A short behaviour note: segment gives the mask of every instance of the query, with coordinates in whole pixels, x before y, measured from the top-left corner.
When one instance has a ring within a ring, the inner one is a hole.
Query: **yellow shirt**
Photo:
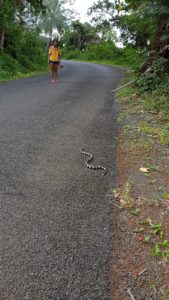
[[[60,58],[61,53],[60,49],[53,46],[52,45],[49,49],[49,60],[54,62],[58,62]]]

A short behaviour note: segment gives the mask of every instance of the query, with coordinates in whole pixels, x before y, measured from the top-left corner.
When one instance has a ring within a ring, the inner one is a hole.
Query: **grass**
[[[112,192],[116,200],[117,198],[121,205],[122,208],[129,209],[133,208],[134,204],[134,200],[131,195],[132,193],[132,183],[130,179],[129,179],[123,184],[122,188],[113,189]],[[136,211],[132,210],[136,213],[138,213],[137,209]]]
[[[164,300],[169,300],[169,288],[167,288],[166,290],[165,288],[164,295]]]
[[[130,47],[124,48],[117,48],[113,42],[109,41],[104,41],[106,42],[101,42],[96,45],[88,45],[88,47],[83,51],[77,49],[71,50],[69,48],[69,50],[63,47],[62,52],[65,59],[73,59],[83,61],[102,63],[107,64],[119,66],[129,67],[135,69],[141,62],[141,58],[140,51],[139,49],[129,48]]]
[[[148,218],[146,219],[141,221],[138,223],[142,225],[141,230],[140,230],[135,233],[146,233],[144,232],[148,230],[148,234],[145,236],[144,241],[146,243],[150,243],[152,238],[153,238],[152,246],[151,251],[151,256],[156,257],[160,257],[166,262],[168,262],[169,260],[169,241],[164,239],[164,232],[163,232],[161,223],[154,224],[151,224],[151,220]],[[148,227],[146,230],[145,226],[148,225]]]
[[[118,102],[123,106],[123,110],[116,119],[120,122],[124,121],[126,116],[129,114],[139,114],[141,109],[147,111],[146,120],[142,121],[138,124],[138,130],[143,133],[154,138],[162,144],[162,145],[169,146],[169,92],[168,94],[169,86],[169,80],[165,83],[163,88],[161,87],[152,93],[148,93],[140,94],[139,88],[137,86],[133,85],[122,88],[118,93]],[[133,74],[128,74],[127,78],[125,78],[124,82],[133,80],[134,76]],[[156,121],[153,126],[149,121],[153,120],[154,116],[156,117]]]
[[[169,109],[169,95],[161,88],[153,93],[146,93],[143,95],[140,94],[139,90],[136,86],[133,85],[122,88],[118,93],[118,102],[122,105],[122,110],[117,117],[117,121],[121,123],[124,122],[123,127],[124,131],[126,135],[126,139],[123,143],[124,150],[133,155],[144,153],[146,160],[148,153],[153,149],[154,145],[154,139],[158,142],[165,146],[169,146],[169,125],[168,121],[169,117],[168,115]],[[168,254],[168,249],[161,249],[169,246],[161,243],[154,245],[157,247],[152,250],[152,255],[156,256],[160,256],[168,260],[169,252]],[[130,203],[130,191],[131,187],[127,184],[122,194],[122,198],[125,199],[126,206],[131,206],[127,204]],[[135,120],[134,126],[127,122],[128,118],[125,123],[126,117],[131,118],[133,114],[140,114],[140,111],[143,112],[143,117],[140,122],[140,118]],[[159,234],[161,238],[163,233],[160,224],[156,224],[155,227],[151,228],[151,234]],[[133,75],[132,74],[125,78],[124,82],[133,80]],[[157,167],[149,166],[151,170],[159,171]],[[143,227],[135,229],[138,233],[143,231]],[[168,199],[169,195],[166,191],[164,196]],[[133,210],[133,215],[137,215],[137,211]],[[165,86],[167,86],[167,82]]]
[[[169,146],[169,130],[165,129],[165,125],[164,127],[160,127],[149,125],[146,121],[142,121],[138,124],[140,131],[156,139],[162,144],[168,146]]]
[[[169,261],[169,241],[165,239],[164,238],[165,234],[162,229],[162,225],[161,223],[153,224],[151,223],[151,219],[149,218],[137,222],[140,227],[135,228],[134,232],[138,234],[144,234],[144,242],[147,243],[152,244],[151,252],[151,256],[155,257],[159,257],[163,259],[166,263],[167,262]]]
[[[14,80],[27,78],[40,75],[44,74],[48,72],[48,69],[47,68],[43,68],[45,69],[40,71],[40,70],[30,72],[30,71],[26,73],[18,73],[15,75],[10,77],[6,76],[5,78],[0,78],[0,83],[6,82],[10,80]]]
[[[39,65],[33,64],[32,65],[31,61],[29,67],[22,66],[17,59],[14,59],[11,55],[0,50],[0,82],[6,82],[6,81],[18,79],[25,78],[38,75],[47,72],[48,68],[49,68],[47,64],[43,61],[43,63]]]
[[[124,149],[128,149],[126,150],[134,155],[137,155],[143,152],[143,151],[147,153],[146,154],[152,150],[153,148],[153,142],[150,140],[145,140],[139,137],[138,138],[133,135],[130,135],[126,141],[123,144]]]
[[[165,203],[168,203],[169,195],[168,191],[166,187],[161,188],[161,181],[158,181],[162,171],[161,165],[155,161],[156,157],[153,157],[153,149],[159,149],[160,153],[166,157],[169,153],[167,148],[169,145],[169,111],[168,107],[169,101],[169,93],[161,88],[152,93],[141,94],[137,86],[133,85],[119,89],[117,100],[120,103],[121,111],[117,119],[122,126],[122,140],[120,140],[120,145],[127,164],[127,176],[130,176],[133,165],[137,171],[137,173],[134,172],[132,176],[135,176],[139,171],[140,161],[142,161],[144,166],[149,170],[149,174],[145,173],[146,179],[144,185],[148,187],[148,183],[155,185],[147,191],[143,189],[143,199],[135,198],[135,192],[139,186],[142,188],[142,184],[138,176],[137,181],[133,180],[132,190],[134,199],[134,206],[128,211],[130,218],[126,219],[126,223],[133,223],[132,229],[136,236],[136,240],[142,243],[140,248],[145,249],[146,255],[152,257],[151,260],[155,257],[166,269],[169,261],[169,243],[166,220],[163,216],[165,208]],[[159,292],[159,281],[157,287],[155,282],[149,286],[155,293]],[[169,300],[169,290],[163,288],[163,300]],[[129,188],[127,194],[123,193],[123,197],[128,204]],[[162,270],[158,277],[162,276],[161,285],[162,281],[167,282]],[[132,76],[128,75],[124,82],[132,80]],[[153,223],[150,218],[146,218],[147,213],[152,214]],[[128,155],[133,157],[128,161]],[[139,188],[136,194],[138,198]],[[165,147],[158,145],[163,144]],[[121,193],[119,197],[121,198]]]

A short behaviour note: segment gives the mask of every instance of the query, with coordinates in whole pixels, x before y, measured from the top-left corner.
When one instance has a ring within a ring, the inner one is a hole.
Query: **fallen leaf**
[[[156,180],[154,178],[150,183],[152,184],[156,183]]]
[[[144,173],[148,173],[149,171],[149,169],[144,167],[142,167],[141,166],[140,171]]]
[[[120,194],[115,188],[113,191],[112,189],[112,192],[115,198],[118,198]]]

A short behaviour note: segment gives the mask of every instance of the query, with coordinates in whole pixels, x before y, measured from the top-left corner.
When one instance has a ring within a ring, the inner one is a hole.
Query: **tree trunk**
[[[0,29],[0,48],[3,49],[4,48],[4,44],[5,32],[3,28],[1,31]]]
[[[5,32],[3,28],[0,28],[0,48],[3,49],[4,47],[4,42]],[[3,5],[3,0],[0,0],[0,7],[4,6]]]
[[[169,58],[169,52],[167,48],[165,51],[164,47],[168,44],[169,44],[169,40],[167,38],[167,40],[162,38],[165,33],[165,32],[167,25],[167,21],[165,20],[159,19],[158,22],[158,26],[157,30],[156,35],[152,44],[150,48],[150,53],[149,57],[145,63],[143,65],[141,69],[141,72],[145,72],[148,68],[152,66],[153,62],[157,60],[157,59],[161,57],[165,58]]]
[[[154,52],[155,50],[157,54],[159,54],[161,50],[165,46],[167,41],[162,39],[162,35],[163,36],[167,26],[167,21],[163,20],[160,19],[158,23],[157,33],[155,37],[154,41],[152,45],[152,49]]]

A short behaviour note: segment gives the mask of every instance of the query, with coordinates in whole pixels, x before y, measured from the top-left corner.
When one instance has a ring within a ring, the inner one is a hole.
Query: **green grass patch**
[[[121,105],[125,107],[125,112],[121,112],[117,118],[118,122],[124,120],[125,116],[131,114],[138,114],[140,109],[143,109],[149,112],[151,114],[144,116],[146,117],[145,121],[139,122],[138,127],[139,131],[144,133],[156,139],[160,143],[166,146],[169,146],[169,86],[169,81],[165,82],[163,87],[159,87],[158,89],[152,92],[147,92],[141,95],[139,88],[136,84],[132,84],[123,88],[118,91],[118,101]],[[134,74],[131,74],[127,76],[121,85],[126,84],[124,83],[129,82],[134,79]],[[153,126],[152,126],[151,122],[153,118],[156,120]]]
[[[76,59],[84,61],[88,61],[92,62],[103,63],[119,66],[129,67],[135,70],[142,61],[141,58],[140,51],[139,49],[129,48],[119,48],[115,46],[114,42],[110,41],[103,41],[97,44],[92,44],[88,45],[86,49],[82,50],[76,49],[69,49],[63,48],[62,52],[62,56],[66,59]]]
[[[30,68],[27,68],[20,64],[17,59],[14,59],[11,55],[0,50],[0,82],[5,82],[9,80],[13,80],[18,79],[29,77],[41,74],[46,72],[50,69],[49,68],[46,62],[46,64],[36,65],[34,63],[34,66]]]
[[[140,121],[138,125],[141,132],[143,132],[148,135],[151,136],[156,139],[162,144],[168,146],[169,146],[169,130],[165,129],[165,127],[155,127],[151,125],[150,125],[145,121]]]

